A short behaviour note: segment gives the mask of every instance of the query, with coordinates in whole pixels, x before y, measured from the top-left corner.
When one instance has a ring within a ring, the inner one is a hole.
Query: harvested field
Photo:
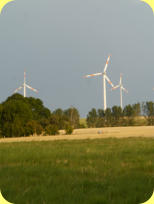
[[[96,128],[78,129],[74,130],[73,134],[71,135],[65,135],[64,131],[60,131],[60,135],[56,136],[32,136],[28,137],[12,138],[2,138],[0,139],[0,143],[9,142],[22,142],[39,141],[43,141],[62,140],[73,140],[90,139],[109,138],[119,138],[138,137],[154,137],[154,126],[147,126],[139,127],[141,126],[137,127],[118,127],[100,128]]]

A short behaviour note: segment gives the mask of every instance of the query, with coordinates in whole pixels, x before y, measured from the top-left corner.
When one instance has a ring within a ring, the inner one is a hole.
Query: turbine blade
[[[115,86],[111,89],[114,90],[115,90],[121,86],[119,85]]]
[[[128,90],[126,89],[122,86],[122,90],[126,92],[127,94],[128,92]]]
[[[38,93],[38,90],[35,89],[26,84],[26,87],[37,93]]]
[[[102,73],[94,73],[96,74],[92,74],[84,76],[84,78],[90,78],[91,77],[103,75]]]
[[[106,76],[108,75],[105,75],[105,78],[112,87],[113,89],[114,86],[110,79]]]
[[[106,72],[109,62],[111,55],[109,55],[106,62],[104,69],[104,74]]]
[[[120,74],[120,84],[122,84],[122,74]]]
[[[21,86],[15,90],[14,93],[15,93],[22,89],[24,87],[22,86]]]

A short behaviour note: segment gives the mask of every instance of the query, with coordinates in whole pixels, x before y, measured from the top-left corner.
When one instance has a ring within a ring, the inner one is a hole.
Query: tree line
[[[130,104],[124,107],[123,111],[122,108],[118,106],[114,106],[111,108],[107,108],[105,112],[103,109],[99,109],[97,110],[94,108],[89,112],[86,119],[88,127],[102,127],[127,126],[131,126],[154,125],[154,102],[150,101],[148,102],[138,103],[131,105]]]
[[[59,134],[59,130],[65,130],[66,134],[71,134],[75,128],[86,128],[85,124],[80,124],[80,118],[79,111],[75,107],[71,107],[65,110],[59,108],[52,112],[47,108],[46,108],[41,100],[37,98],[29,97],[24,98],[21,94],[14,94],[6,99],[5,101],[0,104],[0,137],[17,137],[33,135],[55,135]],[[121,126],[150,125],[154,125],[154,102],[150,101],[150,102],[139,103],[131,105],[127,105],[123,110],[118,106],[114,106],[111,108],[107,108],[106,111],[99,109],[97,111],[94,107],[87,115],[86,122],[88,127],[102,127]]]
[[[66,110],[58,109],[53,112],[52,112],[42,104],[44,103],[39,99],[34,98],[32,97],[28,97],[24,98],[22,95],[18,94],[14,94],[6,99],[7,100],[0,104],[0,136],[3,137],[16,137],[27,136],[36,134],[37,135],[55,135],[59,134],[59,130],[61,129],[65,129],[66,133],[67,134],[71,134],[74,128],[78,128],[79,126],[79,121],[80,117],[79,113],[77,109],[73,107],[69,108]]]

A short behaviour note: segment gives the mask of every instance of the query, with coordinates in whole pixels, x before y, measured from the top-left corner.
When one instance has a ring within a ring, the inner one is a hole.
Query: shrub
[[[73,127],[69,124],[68,123],[65,127],[65,131],[66,135],[71,135],[73,132]]]
[[[52,124],[48,125],[45,129],[45,135],[58,135],[59,133],[59,131],[58,126],[54,125],[50,125]]]
[[[25,136],[33,135],[34,134],[41,135],[41,134],[43,130],[42,126],[36,121],[32,120],[30,122],[29,120],[25,127]]]

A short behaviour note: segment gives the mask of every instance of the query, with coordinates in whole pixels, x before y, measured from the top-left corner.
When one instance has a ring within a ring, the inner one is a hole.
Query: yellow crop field
[[[145,126],[141,127],[116,127],[98,128],[94,128],[78,129],[74,130],[73,134],[71,135],[65,135],[64,131],[62,130],[60,131],[60,135],[54,136],[35,136],[16,138],[2,138],[0,139],[0,143],[5,142],[22,142],[39,141],[43,141],[62,140],[76,140],[89,139],[108,138],[119,138],[138,137],[153,137],[154,139],[154,126]]]

